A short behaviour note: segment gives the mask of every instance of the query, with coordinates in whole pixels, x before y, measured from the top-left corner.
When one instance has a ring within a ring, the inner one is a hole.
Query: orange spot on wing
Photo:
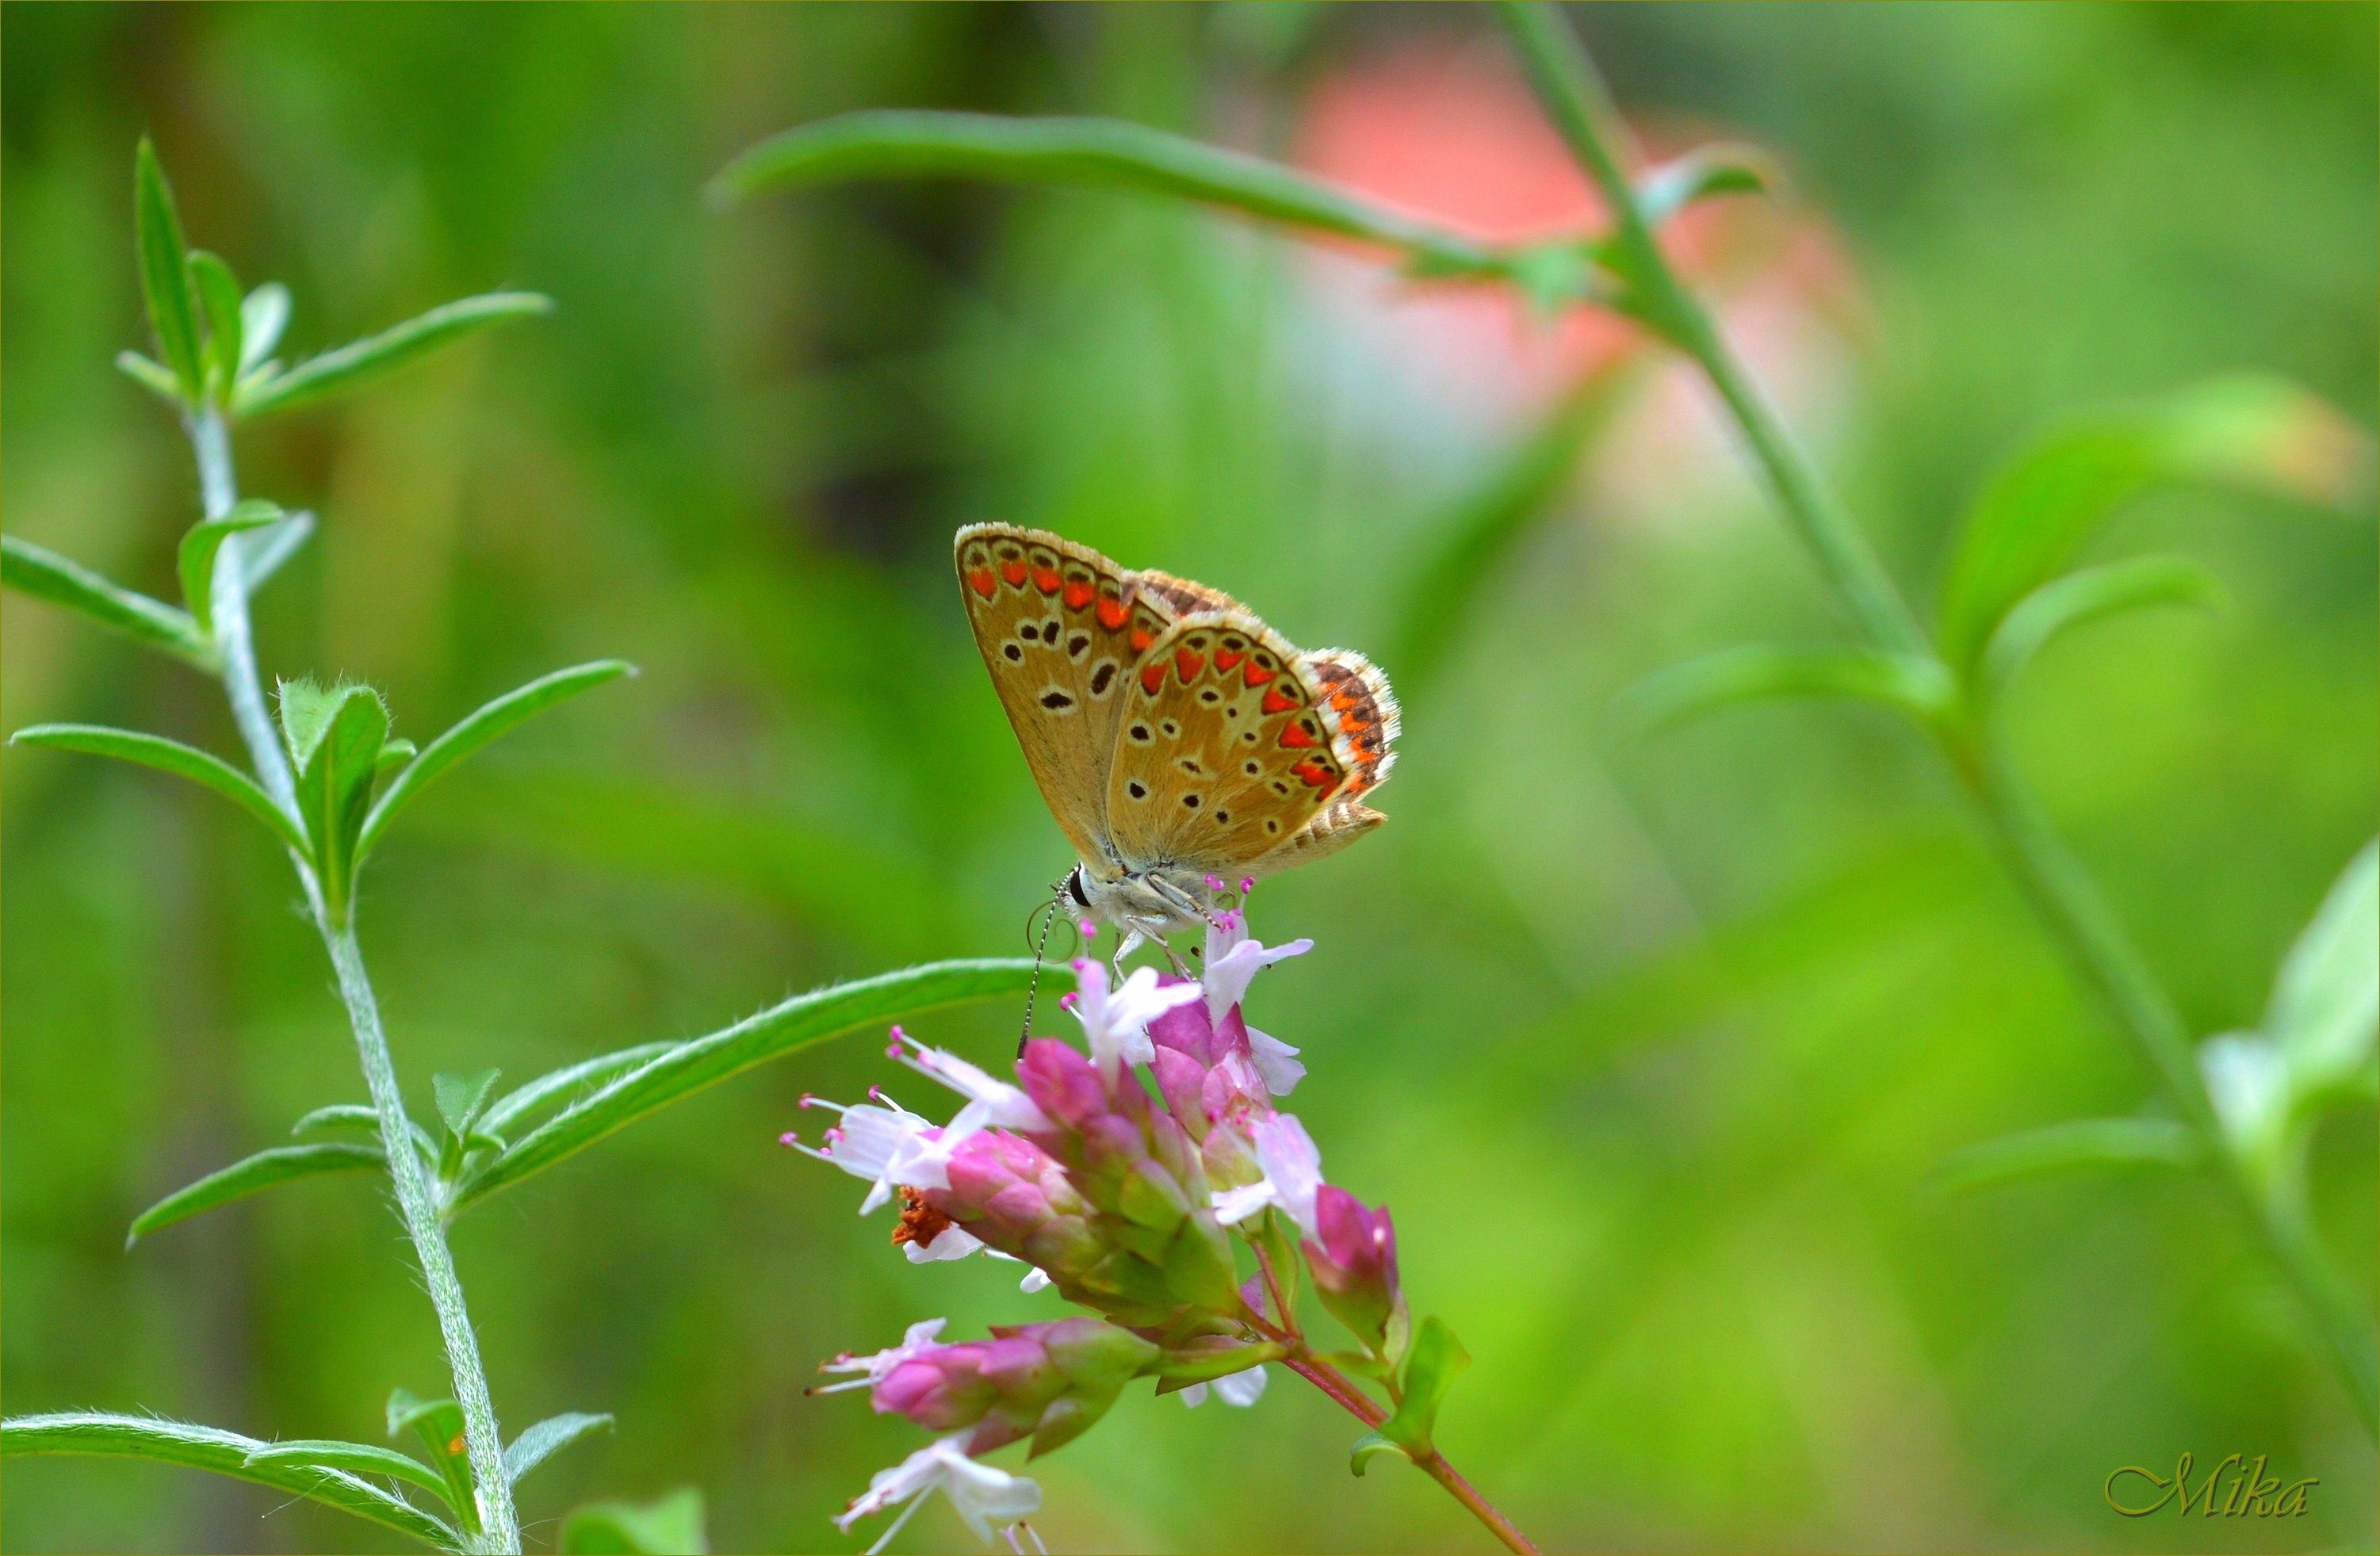
[[[1139,677],[1145,691],[1153,697],[1160,690],[1164,682],[1165,665],[1160,661],[1142,667]]]
[[[1309,748],[1315,747],[1317,743],[1313,737],[1307,734],[1301,724],[1293,723],[1284,728],[1279,741],[1281,747],[1293,748]]]
[[[1252,660],[1244,673],[1244,680],[1245,685],[1250,687],[1260,686],[1273,679],[1277,672],[1265,669]]]
[[[1266,692],[1262,704],[1262,711],[1268,714],[1278,713],[1298,706],[1296,700],[1276,688]]]
[[[978,595],[988,600],[993,598],[998,587],[997,579],[992,569],[989,567],[981,567],[967,572],[966,582]]]
[[[1145,651],[1150,645],[1153,640],[1153,635],[1146,629],[1136,627],[1130,636],[1131,647],[1135,653]]]
[[[1060,587],[1061,577],[1055,569],[1038,569],[1032,575],[1033,582],[1037,590],[1045,596],[1055,594]]]
[[[1121,598],[1114,596],[1102,596],[1097,604],[1097,616],[1102,626],[1111,631],[1122,630],[1129,612]]]
[[[1186,685],[1196,678],[1203,671],[1206,662],[1205,656],[1184,648],[1177,650],[1175,656],[1175,667],[1183,684]]]
[[[1333,774],[1311,758],[1301,760],[1293,766],[1292,772],[1309,787],[1322,788],[1327,786],[1332,782]]]
[[[1093,585],[1087,580],[1070,580],[1064,585],[1063,599],[1065,605],[1072,610],[1080,610],[1089,603],[1094,592]],[[1122,604],[1118,601],[1119,610]]]
[[[1227,672],[1234,668],[1245,658],[1245,654],[1219,649],[1214,657],[1214,663],[1219,672]]]
[[[1012,586],[1021,587],[1025,584],[1027,574],[1026,564],[1020,559],[1002,563],[1000,568],[1001,576]]]

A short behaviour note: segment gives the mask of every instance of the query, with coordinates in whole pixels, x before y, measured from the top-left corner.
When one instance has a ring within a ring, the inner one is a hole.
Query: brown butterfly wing
[[[1152,643],[1133,667],[1106,795],[1111,834],[1125,863],[1135,869],[1168,862],[1232,879],[1276,855],[1286,864],[1323,841],[1307,830],[1349,794],[1350,780],[1368,767],[1367,788],[1385,772],[1394,724],[1375,700],[1370,753],[1340,737],[1349,715],[1332,705],[1337,661],[1303,654],[1251,614],[1233,609],[1185,615]]]
[[[1045,531],[989,523],[961,529],[954,539],[954,560],[974,638],[1035,778],[1058,823],[1083,859],[1105,857],[1107,777],[1133,663],[1171,624],[1175,614],[1162,598],[1136,588],[1135,576],[1095,551]]]

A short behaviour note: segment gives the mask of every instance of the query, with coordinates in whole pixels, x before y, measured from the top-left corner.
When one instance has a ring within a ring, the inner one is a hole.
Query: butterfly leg
[[[1125,975],[1123,964],[1130,955],[1147,942],[1148,937],[1136,930],[1126,929],[1123,934],[1118,946],[1111,960],[1118,983],[1122,982]]]

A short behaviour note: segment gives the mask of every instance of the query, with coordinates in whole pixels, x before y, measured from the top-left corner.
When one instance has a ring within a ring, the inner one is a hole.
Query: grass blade
[[[173,197],[151,141],[144,135],[136,155],[136,221],[137,245],[147,309],[165,366],[175,374],[184,398],[194,407],[201,401],[204,384],[198,324],[188,262],[188,253]]]
[[[405,1534],[440,1551],[462,1552],[462,1537],[450,1526],[393,1494],[344,1471],[292,1463],[249,1463],[250,1456],[273,1445],[218,1428],[144,1416],[78,1412],[18,1417],[0,1423],[0,1455],[69,1454],[142,1458],[211,1471],[303,1496]]]
[[[817,186],[867,178],[965,177],[1002,182],[1132,191],[1213,205],[1291,228],[1387,245],[1425,263],[1434,274],[1501,275],[1506,268],[1500,255],[1459,234],[1417,222],[1284,166],[1135,124],[1101,118],[1026,118],[925,111],[879,110],[848,114],[780,133],[740,154],[711,183],[713,200],[723,204],[771,188]]]
[[[342,1142],[320,1142],[273,1148],[259,1152],[185,1186],[142,1212],[131,1224],[127,1240],[128,1248],[144,1235],[198,1214],[296,1179],[334,1173],[383,1170],[386,1161],[379,1146]]]
[[[358,868],[393,819],[419,791],[456,762],[532,716],[596,686],[635,671],[625,661],[605,660],[557,671],[490,701],[444,732],[408,764],[376,802],[364,822],[354,852]]]
[[[609,1414],[566,1413],[540,1421],[521,1433],[504,1451],[504,1468],[508,1480],[516,1482],[556,1452],[596,1431],[610,1429],[615,1422]]]
[[[9,744],[26,744],[107,756],[175,773],[201,784],[238,804],[270,827],[281,840],[310,860],[310,852],[295,819],[283,812],[253,780],[210,753],[153,735],[103,726],[61,723],[30,726],[12,736]]]
[[[553,307],[550,299],[535,293],[495,293],[450,302],[378,334],[319,355],[285,372],[252,378],[241,384],[231,408],[235,416],[245,419],[288,409],[352,387],[477,331],[514,320],[546,313]]]
[[[759,1064],[844,1032],[938,1008],[1025,992],[1031,979],[1035,964],[1023,958],[938,962],[803,993],[723,1030],[676,1045],[570,1107],[513,1144],[462,1186],[450,1215],[571,1155],[655,1111]],[[1050,966],[1044,978],[1071,976]]]
[[[452,1491],[443,1477],[416,1458],[382,1446],[330,1440],[287,1440],[268,1444],[248,1457],[249,1465],[282,1464],[315,1465],[359,1474],[380,1474],[405,1480],[432,1491],[453,1511]]]
[[[102,625],[168,652],[212,675],[217,668],[214,651],[196,620],[188,613],[119,586],[60,555],[13,536],[0,537],[0,582],[27,594],[78,611]]]

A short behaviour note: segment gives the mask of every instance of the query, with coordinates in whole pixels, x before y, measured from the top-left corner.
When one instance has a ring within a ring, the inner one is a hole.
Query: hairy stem
[[[2178,1109],[2217,1149],[2253,1223],[2323,1331],[2352,1400],[2369,1428],[2380,1434],[2380,1377],[2371,1315],[2352,1303],[2306,1222],[2299,1193],[2265,1191],[2219,1128],[2179,1011],[2080,862],[2073,858],[1985,724],[1933,731],[1986,821],[1998,853],[2049,934],[2154,1068]],[[1499,0],[1499,11],[1543,108],[1609,204],[1633,310],[1696,362],[1730,411],[1791,522],[1838,599],[1874,647],[1940,662],[1873,549],[1828,489],[1699,301],[1683,286],[1658,247],[1634,190],[1611,149],[1620,132],[1605,89],[1580,41],[1557,13],[1539,0]]]
[[[479,1492],[481,1550],[516,1556],[522,1545],[503,1462],[502,1441],[462,1290],[415,1143],[374,997],[352,926],[334,926],[312,869],[293,857],[333,965],[357,1041],[403,1222],[416,1250],[441,1328],[455,1397],[465,1416],[467,1453]],[[210,602],[228,701],[258,774],[272,796],[294,817],[298,814],[293,777],[265,700],[255,664],[241,538],[234,537],[218,556]],[[194,449],[207,517],[221,517],[237,503],[237,484],[227,430],[217,411],[193,413],[186,424]]]

